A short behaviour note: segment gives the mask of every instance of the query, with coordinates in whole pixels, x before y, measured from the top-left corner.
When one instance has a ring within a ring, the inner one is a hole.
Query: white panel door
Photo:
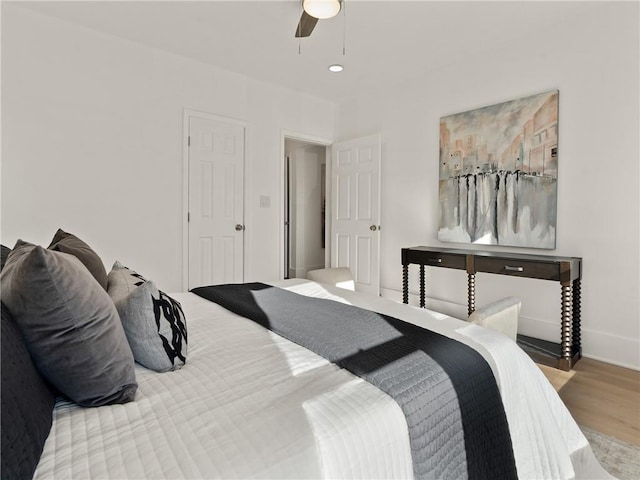
[[[331,224],[331,266],[336,267],[349,267],[355,280],[356,290],[379,295],[380,211],[380,177],[381,141],[380,134],[333,144],[331,174],[332,181]]]
[[[244,127],[229,123],[190,115],[189,120],[189,225],[188,229],[189,245],[189,261],[188,288],[213,284],[243,282],[244,235]]]

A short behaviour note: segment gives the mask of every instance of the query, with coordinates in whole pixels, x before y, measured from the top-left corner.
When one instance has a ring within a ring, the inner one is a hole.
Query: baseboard
[[[584,357],[600,361],[622,367],[640,371],[640,340],[636,338],[630,338],[614,335],[610,333],[591,330],[583,326],[581,330],[582,349]],[[529,336],[559,343],[560,335],[560,323],[543,319],[533,318],[521,315],[519,319],[519,333]],[[458,318],[465,319],[467,315],[467,305],[436,298],[426,297],[426,305],[428,309]],[[390,289],[381,289],[382,296],[398,302],[402,302],[402,292]],[[409,304],[419,306],[419,295],[409,293]]]

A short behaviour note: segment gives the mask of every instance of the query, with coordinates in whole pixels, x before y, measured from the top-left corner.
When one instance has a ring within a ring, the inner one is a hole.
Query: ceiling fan
[[[295,37],[297,38],[310,36],[319,19],[326,19],[331,18],[338,14],[342,7],[343,0],[302,0],[303,11],[296,30]]]

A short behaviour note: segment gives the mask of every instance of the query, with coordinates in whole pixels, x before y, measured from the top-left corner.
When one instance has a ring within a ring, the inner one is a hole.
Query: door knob
[[[371,225],[370,228],[371,231],[375,231],[379,228],[375,225]]]
[[[237,231],[241,231],[245,229],[244,225],[238,224],[235,225],[235,230]]]

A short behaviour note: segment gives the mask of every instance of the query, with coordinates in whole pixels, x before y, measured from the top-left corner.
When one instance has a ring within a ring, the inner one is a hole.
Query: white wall
[[[409,79],[394,92],[368,92],[340,105],[338,140],[380,131],[383,139],[382,184],[381,287],[394,296],[401,288],[400,248],[418,245],[436,245],[467,248],[465,244],[444,244],[437,241],[438,203],[439,117],[556,88],[560,91],[557,250],[527,252],[583,257],[582,339],[584,355],[640,369],[639,198],[639,18],[637,2],[610,4],[592,4],[588,12],[552,28],[476,57],[453,59],[450,67],[429,73],[424,79]],[[511,294],[523,299],[521,332],[559,342],[560,287],[552,282],[478,274],[477,279],[478,305]],[[460,314],[466,314],[466,273],[442,269],[427,269],[427,292],[432,308],[446,308]],[[415,293],[418,288],[417,267],[413,267],[410,288]],[[496,250],[527,251],[519,248],[492,248]]]
[[[58,226],[77,234],[95,248],[109,269],[116,258],[154,280],[167,292],[182,289],[182,117],[184,107],[247,122],[246,169],[246,281],[275,279],[279,277],[281,168],[281,129],[295,130],[323,138],[333,138],[336,106],[329,102],[256,81],[197,62],[106,35],[4,3],[2,13],[2,143],[1,242],[11,247],[18,238],[47,246]],[[270,196],[270,208],[260,208],[259,196]]]

